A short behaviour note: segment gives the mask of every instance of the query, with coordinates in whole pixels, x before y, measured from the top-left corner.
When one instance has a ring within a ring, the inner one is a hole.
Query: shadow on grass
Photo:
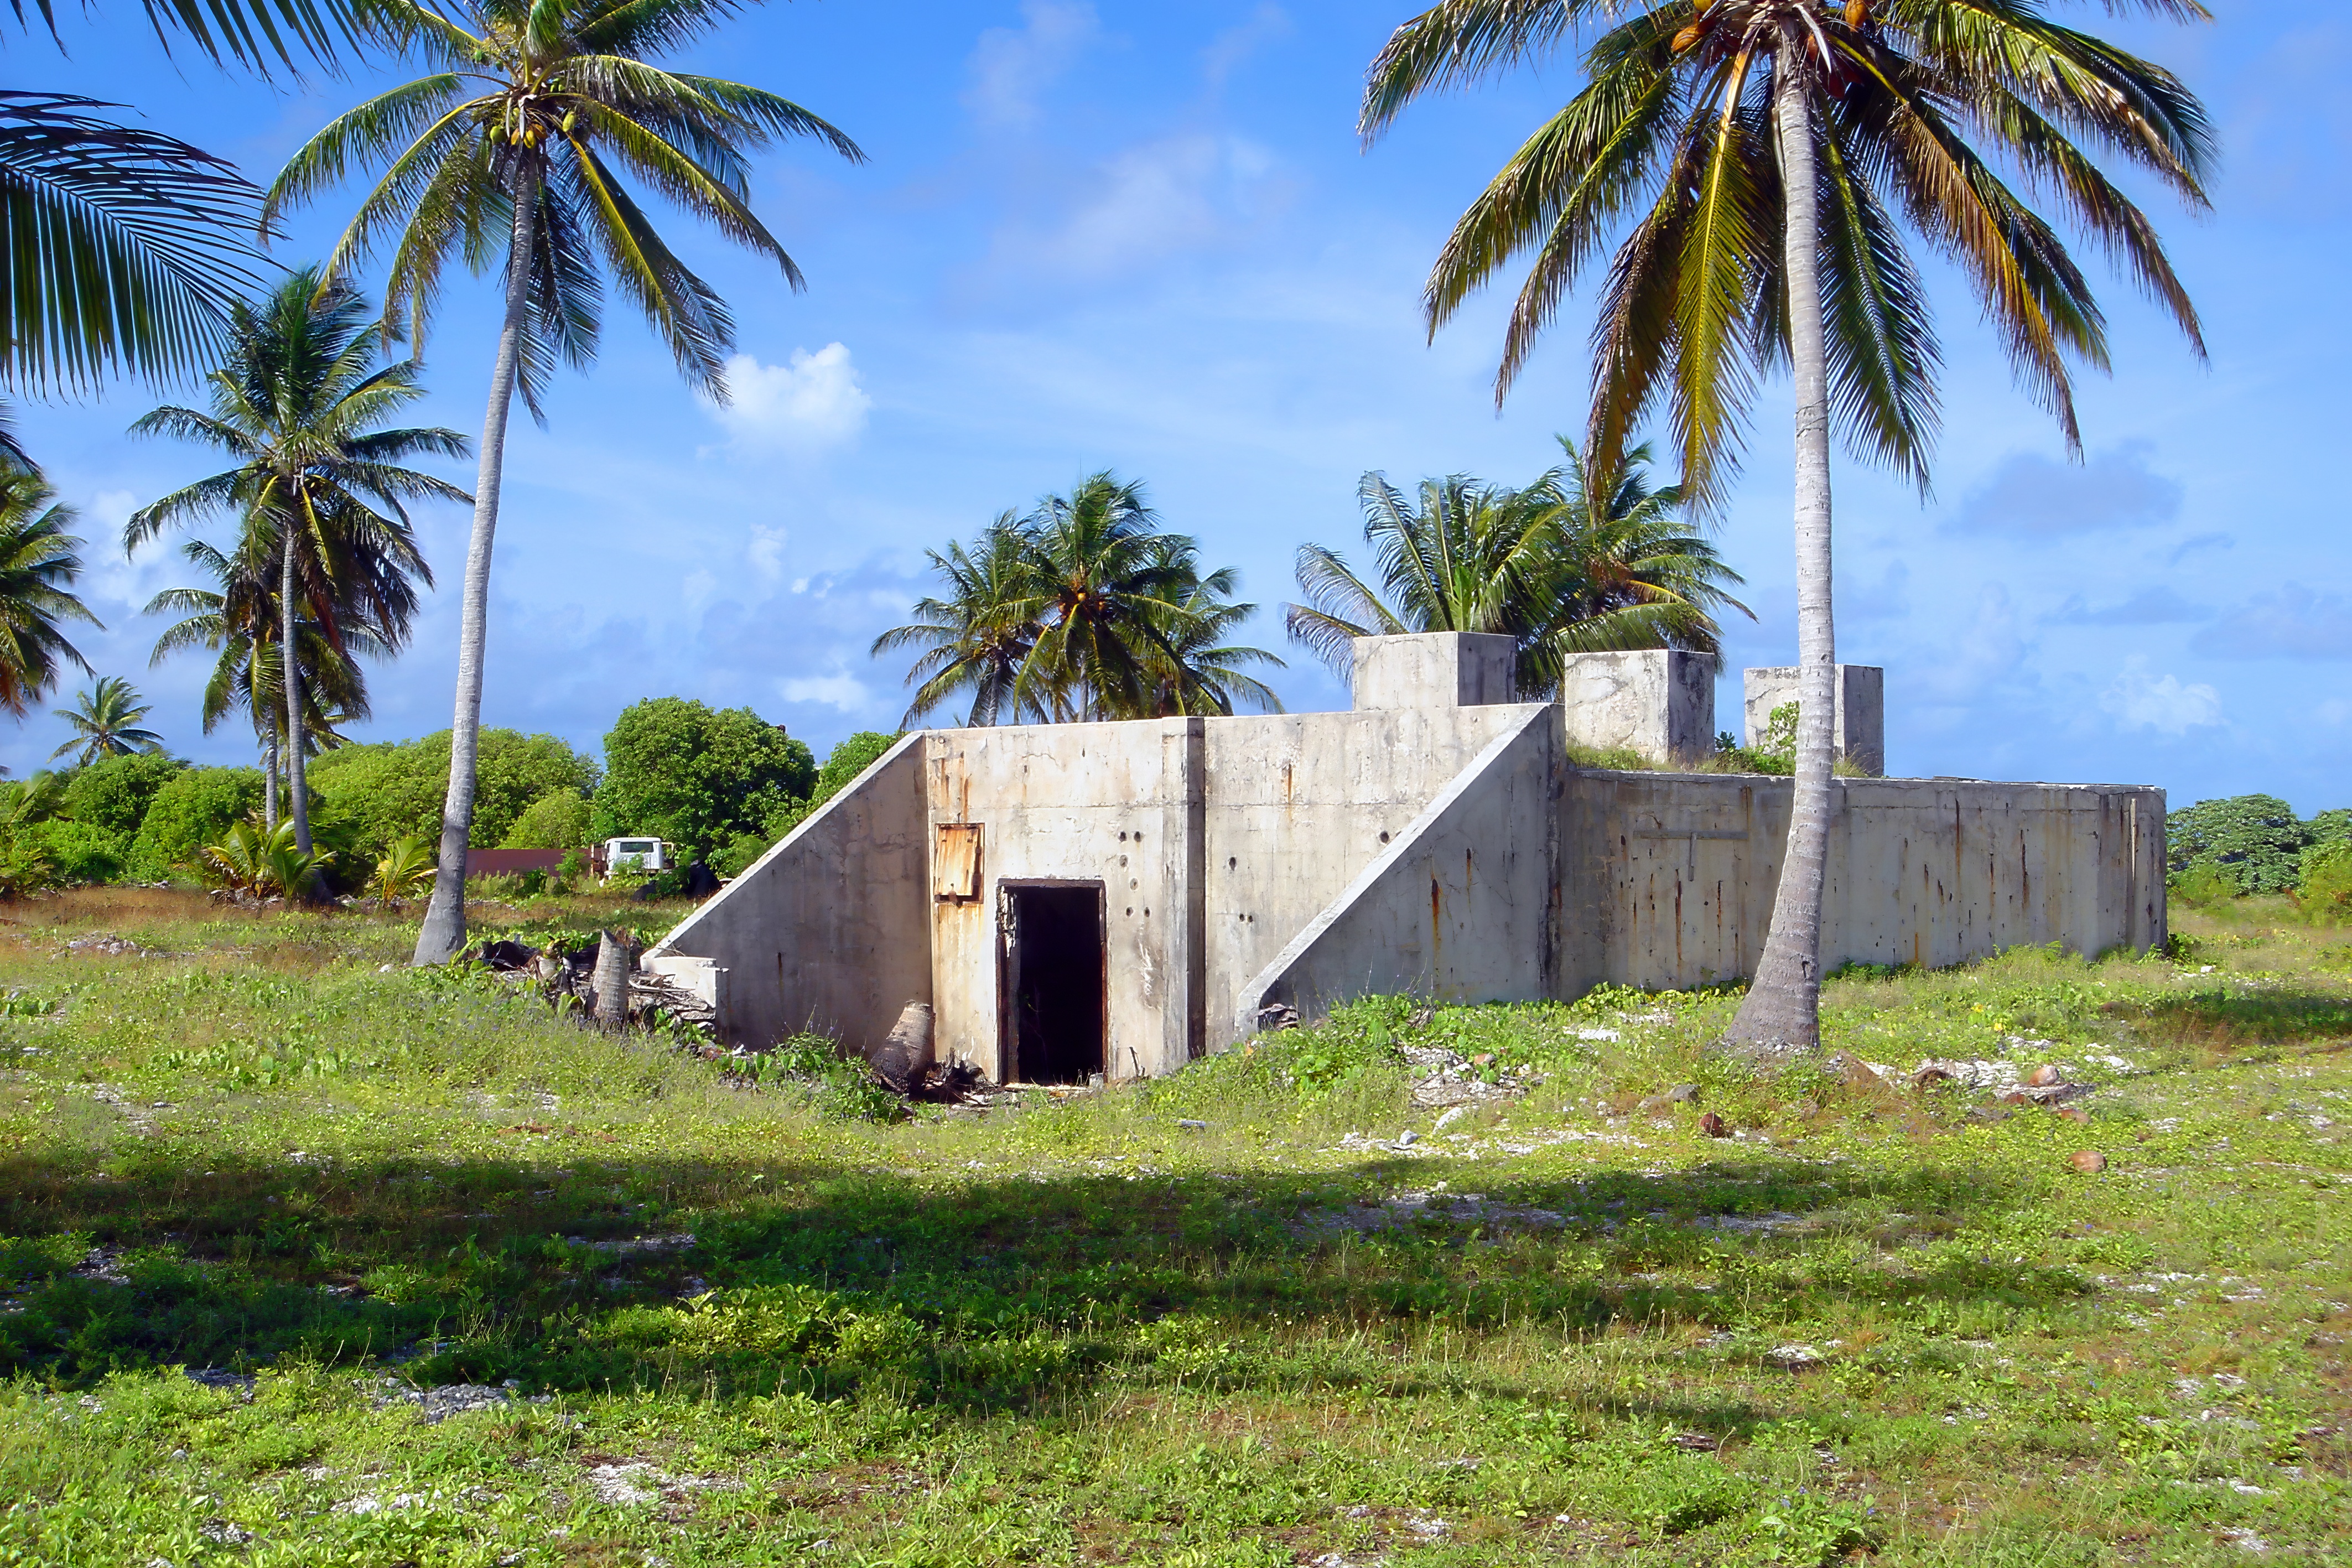
[[[2352,1043],[2352,997],[2286,989],[2248,989],[2241,980],[2233,989],[2223,975],[2211,976],[2210,989],[2183,983],[2182,994],[2148,1002],[2116,1003],[2104,1009],[2109,1016],[2132,1020],[2167,1045],[2237,1053],[2283,1046],[2305,1046],[2327,1042]]]
[[[248,1368],[288,1358],[350,1364],[393,1357],[419,1383],[519,1381],[547,1389],[700,1385],[719,1393],[846,1395],[871,1383],[919,1400],[986,1411],[1085,1391],[1112,1367],[1152,1363],[1165,1378],[1402,1391],[1427,1373],[1394,1350],[1418,1330],[1530,1327],[1574,1340],[1625,1324],[1675,1330],[1864,1300],[1941,1319],[2058,1307],[2086,1289],[2071,1271],[1927,1250],[1899,1270],[1832,1266],[1813,1257],[1821,1237],[1851,1235],[1850,1205],[1896,1211],[1928,1235],[2014,1205],[2021,1195],[1985,1174],[1934,1168],[1874,1180],[1792,1163],[1531,1182],[1444,1218],[1358,1201],[1362,1194],[1480,1173],[1444,1160],[1371,1162],[1341,1173],[984,1180],[948,1190],[839,1166],[582,1161],[552,1189],[546,1168],[499,1162],[194,1169],[157,1151],[109,1174],[24,1161],[1,1167],[0,1370],[68,1384],[150,1365]],[[1687,1267],[1718,1276],[1719,1289],[1643,1276]]]

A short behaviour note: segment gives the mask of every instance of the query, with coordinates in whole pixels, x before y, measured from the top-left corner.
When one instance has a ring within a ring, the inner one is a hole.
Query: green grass
[[[886,1125],[829,1114],[857,1101],[583,1029],[487,981],[399,969],[415,930],[368,917],[219,914],[179,895],[99,890],[0,907],[0,1563],[76,1564],[1160,1564],[1879,1563],[2335,1563],[2352,1535],[2351,1228],[2352,947],[2339,932],[2189,912],[2175,959],[2091,963],[2031,951],[1953,973],[1848,973],[1828,987],[1832,1046],[1906,1070],[1924,1057],[2059,1061],[2101,1084],[2084,1121],[1824,1068],[1765,1082],[1704,1055],[1735,998],[1609,993],[1570,1007],[1447,1008],[1416,1029],[1409,1001],[1376,1001],[1148,1085]],[[1530,1089],[1451,1120],[1412,1106],[1407,1049],[1440,1044]],[[510,916],[540,931],[667,915],[562,902]],[[433,1423],[412,1395],[452,1384],[512,1388]],[[1642,1103],[1678,1081],[1699,1086],[1696,1105]]]

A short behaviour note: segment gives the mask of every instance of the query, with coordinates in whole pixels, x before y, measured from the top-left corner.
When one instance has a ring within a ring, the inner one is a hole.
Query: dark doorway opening
[[[1001,884],[1002,987],[1005,1065],[1015,1080],[1031,1083],[1082,1083],[1104,1070],[1106,1058],[1104,891],[1100,883]]]

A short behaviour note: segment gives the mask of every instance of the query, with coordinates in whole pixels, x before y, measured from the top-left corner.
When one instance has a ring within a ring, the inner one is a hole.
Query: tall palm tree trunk
[[[265,807],[265,827],[273,836],[278,823],[278,738],[276,725],[272,721],[264,748],[266,784]]]
[[[529,261],[535,240],[534,184],[527,174],[519,174],[511,247],[507,271],[505,310],[480,447],[474,516],[463,591],[460,643],[448,782],[436,879],[412,962],[419,965],[447,963],[463,948],[466,933],[464,894],[468,841],[474,810],[486,634],[488,592],[502,476],[504,441],[515,388],[528,305]]]
[[[1776,63],[1776,115],[1785,205],[1784,250],[1795,401],[1795,529],[1800,673],[1800,706],[1791,813],[1769,934],[1756,974],[1727,1037],[1749,1054],[1770,1058],[1818,1047],[1822,913],[1832,789],[1835,668],[1832,619],[1829,411],[1818,252],[1817,181],[1813,134],[1801,37],[1784,30]]]
[[[280,591],[282,679],[285,698],[287,746],[286,762],[289,787],[289,808],[299,853],[307,856],[313,853],[308,813],[300,679],[297,653],[295,526],[290,517],[284,524]]]

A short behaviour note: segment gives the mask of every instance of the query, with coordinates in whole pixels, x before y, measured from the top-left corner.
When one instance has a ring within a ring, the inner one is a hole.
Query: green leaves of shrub
[[[2210,887],[2210,874],[2225,875],[2242,893],[2276,893],[2295,884],[2298,853],[2313,837],[2287,802],[2268,795],[2251,795],[2200,802],[2187,810],[2169,813],[2167,825],[2168,869],[2176,875],[2203,868],[2210,876],[2200,887]]]

